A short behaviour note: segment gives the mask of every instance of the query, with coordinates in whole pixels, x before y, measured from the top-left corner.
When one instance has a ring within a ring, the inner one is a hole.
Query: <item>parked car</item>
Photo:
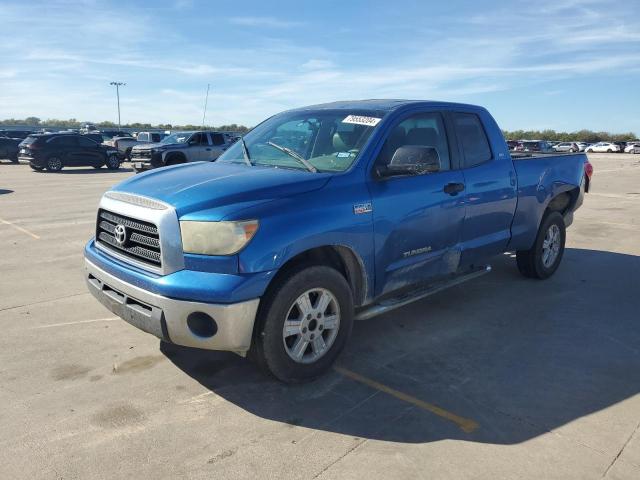
[[[588,143],[584,142],[576,142],[579,148],[579,152],[584,152],[589,145]]]
[[[507,140],[507,145],[510,151],[511,150],[515,150],[519,143],[518,141],[512,140]]]
[[[553,149],[557,152],[579,152],[580,148],[578,144],[574,142],[561,142],[554,146]]]
[[[629,142],[624,151],[626,153],[631,153],[636,154],[640,153],[640,143],[633,143]]]
[[[223,132],[195,131],[197,132],[178,132],[168,136],[158,143],[146,144],[134,146],[131,151],[131,159],[134,168],[137,172],[160,167],[198,161],[214,161],[231,145],[236,141],[233,135]]]
[[[604,153],[604,152],[608,153],[619,152],[621,148],[617,144],[609,142],[598,142],[598,143],[591,145],[586,148],[586,152],[591,153],[595,152]]]
[[[623,153],[627,145],[627,142],[621,141],[617,142],[611,142],[613,143],[619,147],[619,149],[617,153]]]
[[[5,137],[19,139],[23,139],[33,133],[31,130],[0,130],[0,137]]]
[[[32,169],[38,171],[46,169],[51,172],[57,172],[68,166],[92,166],[97,169],[106,165],[109,170],[117,170],[120,165],[120,160],[116,150],[111,147],[105,146],[97,143],[84,134],[59,134],[55,133],[29,136],[21,145],[19,153],[19,160],[28,161]]]
[[[535,140],[527,141],[520,141],[514,150],[518,152],[532,152],[545,153],[554,152],[553,148],[545,141]]]
[[[140,132],[131,136],[115,137],[109,142],[113,147],[117,148],[123,158],[130,160],[131,158],[131,150],[135,145],[153,143],[157,143],[167,136],[163,133],[155,132]]]
[[[285,383],[307,380],[326,372],[346,344],[355,319],[367,319],[488,272],[491,257],[515,250],[519,270],[524,276],[543,280],[554,274],[563,256],[567,228],[584,197],[586,155],[544,155],[513,160],[497,123],[483,107],[435,102],[371,100],[335,103],[292,110],[268,118],[228,149],[217,161],[180,165],[129,178],[105,193],[97,210],[96,235],[85,247],[85,276],[90,292],[111,311],[142,330],[179,345],[249,354],[263,368]]]
[[[20,139],[11,138],[7,137],[0,137],[0,159],[9,159],[16,164],[18,161],[18,144],[20,143]]]

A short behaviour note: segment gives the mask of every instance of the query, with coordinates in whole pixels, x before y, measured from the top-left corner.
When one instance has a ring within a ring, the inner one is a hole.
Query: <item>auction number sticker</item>
[[[348,115],[341,123],[355,124],[369,126],[376,126],[380,122],[380,118],[366,116],[354,115]]]

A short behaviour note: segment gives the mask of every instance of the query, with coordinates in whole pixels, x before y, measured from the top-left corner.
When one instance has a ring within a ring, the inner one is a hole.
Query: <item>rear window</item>
[[[225,141],[223,134],[215,133],[211,134],[212,140],[214,146],[219,146],[224,145]]]
[[[48,142],[50,143],[57,146],[72,146],[76,145],[76,138],[72,136],[61,136],[59,137],[54,137]]]
[[[492,157],[490,146],[483,127],[480,120],[477,115],[469,113],[455,113],[453,116],[456,133],[463,151],[464,161],[465,168],[472,167],[483,163],[489,161]]]

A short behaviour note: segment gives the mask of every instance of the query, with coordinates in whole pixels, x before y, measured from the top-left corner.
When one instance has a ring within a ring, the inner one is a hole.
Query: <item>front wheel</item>
[[[607,153],[612,153],[612,150],[611,149],[607,149]]]
[[[563,216],[557,212],[551,212],[544,217],[542,221],[534,244],[530,250],[516,251],[517,265],[522,275],[529,278],[544,279],[548,278],[555,273],[560,264],[564,252],[566,237],[566,229]]]
[[[115,155],[112,155],[108,157],[106,161],[106,165],[109,170],[118,170],[120,166],[120,162],[119,158]]]
[[[344,277],[335,269],[325,266],[312,266],[292,271],[290,275],[278,282],[264,298],[260,310],[252,354],[260,366],[280,380],[287,383],[307,381],[319,376],[329,369],[343,348],[351,333],[353,322],[353,302],[351,290]]]
[[[586,152],[589,153],[593,153],[593,150],[591,149],[587,149]]]

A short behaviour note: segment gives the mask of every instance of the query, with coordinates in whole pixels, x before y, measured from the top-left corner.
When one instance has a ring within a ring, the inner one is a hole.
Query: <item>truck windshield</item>
[[[174,144],[185,143],[191,136],[194,132],[177,132],[166,137],[161,140],[160,143],[165,144]]]
[[[341,172],[349,168],[355,161],[375,128],[382,118],[385,112],[376,111],[320,110],[304,110],[285,113],[272,117],[259,125],[243,137],[246,149],[243,153],[243,141],[237,142],[219,158],[217,162],[246,163],[245,153],[251,164],[325,172]]]

